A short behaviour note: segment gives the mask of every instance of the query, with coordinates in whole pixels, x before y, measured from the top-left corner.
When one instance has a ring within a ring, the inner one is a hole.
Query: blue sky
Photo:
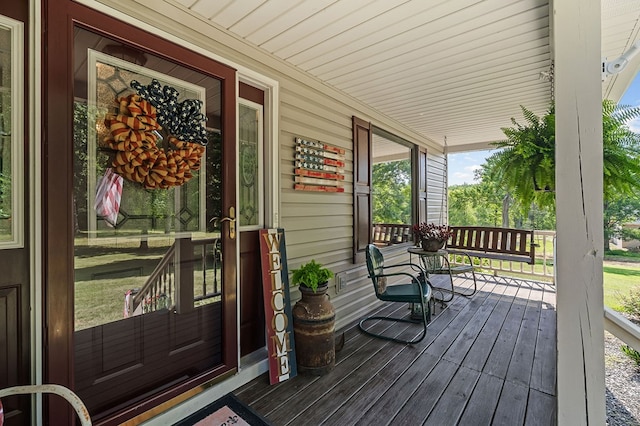
[[[478,169],[485,160],[493,151],[488,150],[482,151],[474,151],[461,153],[449,154],[449,160],[448,183],[450,185],[468,184],[475,183],[474,178],[474,170]],[[623,105],[640,106],[640,74],[638,74],[621,99],[619,103]],[[640,133],[640,118],[629,123],[630,129],[637,133]]]

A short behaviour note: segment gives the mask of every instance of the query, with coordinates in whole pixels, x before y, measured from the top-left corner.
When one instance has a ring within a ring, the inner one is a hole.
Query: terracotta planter
[[[308,372],[315,375],[322,375],[327,373],[335,367],[335,343],[334,339],[335,323],[335,310],[326,293],[329,285],[325,283],[317,288],[315,294],[311,288],[300,285],[302,297],[295,305],[292,310],[296,352],[296,360],[299,372]]]

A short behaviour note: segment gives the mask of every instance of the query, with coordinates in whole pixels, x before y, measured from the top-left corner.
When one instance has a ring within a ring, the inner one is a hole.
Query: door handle
[[[214,217],[209,220],[211,221],[216,228],[220,223],[220,227],[223,222],[229,222],[229,239],[235,239],[236,235],[236,224],[235,213],[235,209],[233,206],[229,208],[229,216],[220,218],[221,217]]]

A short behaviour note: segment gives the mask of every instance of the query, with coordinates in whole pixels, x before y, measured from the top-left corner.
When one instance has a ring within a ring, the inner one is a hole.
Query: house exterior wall
[[[76,2],[103,12],[127,23],[163,37],[238,69],[240,78],[247,81],[264,79],[277,82],[278,88],[274,110],[276,114],[274,121],[278,170],[276,180],[277,194],[266,194],[272,201],[266,205],[275,212],[267,212],[268,226],[281,226],[287,231],[287,248],[290,270],[313,258],[331,268],[338,275],[331,284],[330,295],[336,310],[336,329],[363,316],[376,302],[364,265],[352,263],[353,207],[353,160],[352,117],[356,116],[403,139],[427,149],[428,202],[427,221],[441,223],[446,221],[446,158],[441,144],[427,139],[354,99],[233,36],[223,30],[212,27],[174,4],[149,0],[134,2],[127,0],[80,0]],[[318,140],[344,148],[346,152],[345,192],[336,194],[295,191],[293,187],[294,179],[293,158],[295,137]],[[406,247],[390,248],[384,255],[391,262],[407,259]],[[191,399],[195,402],[189,409],[210,402],[204,393]],[[244,369],[244,373],[256,376],[264,371],[250,366]],[[42,376],[42,363],[32,356],[37,376]],[[224,389],[232,389],[240,383],[231,378]],[[35,317],[36,327],[43,322],[38,312]],[[32,352],[40,354],[44,348],[32,348]],[[294,300],[300,296],[295,288],[292,292]],[[32,5],[41,6],[39,0],[33,0]],[[39,31],[35,30],[32,36],[36,39]],[[34,190],[38,199],[41,191]]]
[[[369,308],[376,299],[370,289],[364,266],[352,264],[353,207],[353,160],[352,115],[361,118],[410,142],[428,148],[428,222],[446,222],[446,163],[443,146],[427,139],[354,99],[225,31],[208,24],[178,5],[150,0],[123,1],[119,0],[105,0],[99,3],[85,0],[80,2],[92,7],[116,14],[117,18],[134,21],[132,17],[205,50],[221,61],[238,67],[241,76],[244,68],[278,82],[279,90],[278,143],[279,169],[279,225],[285,229],[290,270],[313,258],[331,268],[337,275],[329,291],[336,308],[337,328],[355,319]],[[344,193],[316,193],[293,190],[294,178],[293,158],[295,137],[321,141],[346,149],[346,159]],[[294,300],[300,296],[296,288],[291,292]],[[405,256],[407,251],[403,250],[396,256]]]

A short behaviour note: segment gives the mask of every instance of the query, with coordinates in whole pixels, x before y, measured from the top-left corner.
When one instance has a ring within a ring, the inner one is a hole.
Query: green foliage
[[[555,114],[552,106],[543,117],[539,117],[521,105],[522,112],[525,119],[525,124],[520,124],[514,118],[510,119],[515,127],[501,129],[508,139],[495,142],[494,145],[502,149],[488,158],[484,170],[489,179],[496,182],[502,182],[503,186],[518,203],[522,212],[534,203],[542,207],[551,207],[554,202],[553,192],[555,188]]]
[[[631,315],[640,320],[640,287],[634,287],[626,294],[619,294],[618,296],[621,302],[621,310]]]
[[[504,193],[504,191],[497,192],[491,191],[491,182],[484,180],[477,184],[456,185],[449,187],[448,199],[449,213],[449,224],[452,226],[500,226],[501,222],[501,201],[500,192]]]
[[[609,100],[604,100],[602,105],[603,113],[603,182],[605,202],[614,199],[622,194],[634,195],[640,185],[640,136],[629,129],[627,123],[640,116],[640,107],[620,106]]]
[[[636,365],[640,367],[640,352],[634,349],[627,345],[622,345],[621,348],[622,352],[624,353],[636,363]]]
[[[626,250],[612,250],[606,251],[604,260],[618,261],[640,262],[640,253],[632,251]]]
[[[483,167],[483,175],[491,181],[500,182],[514,199],[520,212],[524,214],[531,209],[532,204],[542,209],[555,207],[555,112],[553,104],[544,116],[539,117],[525,107],[521,107],[525,121],[522,125],[512,118],[513,127],[501,129],[508,139],[493,144],[502,149],[491,156]],[[640,116],[640,107],[633,107],[618,105],[608,99],[602,102],[603,148],[603,185],[605,205],[605,236],[608,237],[614,227],[621,223],[620,218],[628,217],[637,201],[629,199],[640,187],[640,137],[628,128],[628,122]]]
[[[292,285],[302,285],[310,288],[315,292],[319,284],[321,284],[333,277],[333,273],[329,269],[325,268],[314,260],[300,266],[300,268],[293,270],[291,282]]]
[[[627,240],[640,237],[637,230],[622,228],[622,224],[634,221],[638,218],[640,211],[640,198],[633,196],[626,196],[617,192],[616,194],[610,194],[609,198],[605,199],[603,209],[604,235],[605,247],[611,236],[620,231],[622,237]]]
[[[374,223],[389,223],[408,224],[412,223],[411,190],[411,160],[400,160],[374,164],[372,169],[373,219]]]
[[[501,187],[499,182],[493,181],[487,176],[480,174],[480,182],[475,184],[456,185],[449,187],[448,201],[449,209],[449,225],[454,226],[488,226],[493,227],[504,226],[520,228],[545,229],[555,229],[555,210],[550,207],[539,207],[534,204],[527,209],[520,209],[513,197],[508,197],[505,189]],[[508,224],[502,224],[502,211],[505,197],[509,207],[517,207],[511,213]]]

